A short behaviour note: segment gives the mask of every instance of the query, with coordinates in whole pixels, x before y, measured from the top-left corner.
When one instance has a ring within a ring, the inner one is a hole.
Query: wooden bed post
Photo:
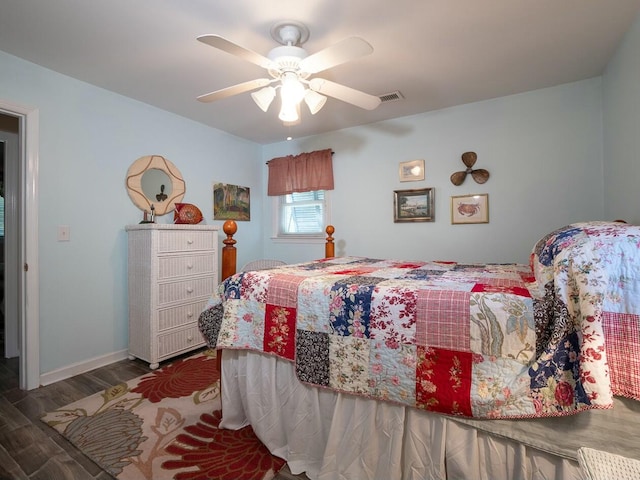
[[[335,255],[335,246],[333,242],[334,240],[332,236],[335,230],[332,225],[328,225],[325,230],[328,235],[326,239],[325,250],[325,258],[333,258]]]
[[[226,245],[223,247],[222,254],[221,281],[236,273],[236,247],[234,246],[237,241],[233,239],[233,235],[237,232],[237,225],[235,221],[231,220],[227,220],[223,225],[223,230],[227,237],[223,242]]]

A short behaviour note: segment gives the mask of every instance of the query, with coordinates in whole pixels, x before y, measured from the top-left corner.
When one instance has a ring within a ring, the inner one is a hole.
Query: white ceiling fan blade
[[[272,68],[274,64],[270,59],[260,54],[239,45],[218,35],[212,34],[207,34],[196,37],[198,40],[208,45],[236,56],[267,69]]]
[[[300,63],[300,69],[304,72],[311,74],[319,72],[346,62],[373,53],[373,47],[367,42],[361,38],[357,37],[350,37],[305,58]]]
[[[368,110],[372,110],[379,106],[381,102],[380,98],[331,81],[320,78],[314,78],[309,81],[309,87],[313,90],[321,94],[329,96]]]
[[[273,80],[263,78],[245,82],[209,93],[197,97],[197,100],[207,103],[222,99],[269,85]]]

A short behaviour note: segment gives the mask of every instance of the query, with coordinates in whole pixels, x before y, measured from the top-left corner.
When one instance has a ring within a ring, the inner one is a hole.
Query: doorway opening
[[[18,145],[19,118],[1,114],[0,119],[0,353],[2,357],[1,364],[8,373],[4,388],[14,388],[19,386],[19,319],[17,313],[17,307],[18,303],[15,272],[18,267],[15,251],[17,245],[16,236],[16,212],[12,202],[19,190],[18,166],[19,162]]]
[[[40,385],[39,340],[38,226],[38,210],[37,206],[39,123],[38,109],[13,104],[0,100],[0,141],[3,152],[2,181],[4,205],[3,263],[2,268],[4,283],[2,309],[4,316],[3,332],[4,347],[3,356],[19,356],[19,388],[27,391]]]

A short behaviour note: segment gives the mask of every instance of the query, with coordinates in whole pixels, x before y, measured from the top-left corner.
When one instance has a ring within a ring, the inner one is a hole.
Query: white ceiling
[[[640,10],[640,0],[201,0],[0,0],[0,50],[70,76],[262,144],[282,141],[288,136],[305,136],[576,81],[600,75]],[[260,67],[196,41],[197,36],[213,32],[265,56],[277,43],[269,36],[272,24],[286,19],[304,23],[310,30],[310,38],[303,46],[310,55],[350,36],[361,36],[375,48],[373,54],[322,72],[319,76],[374,95],[400,91],[405,99],[381,104],[376,110],[368,111],[330,98],[324,108],[313,117],[304,106],[300,125],[285,128],[277,118],[277,104],[264,114],[246,93],[207,104],[196,101],[196,96],[242,82],[266,76]]]

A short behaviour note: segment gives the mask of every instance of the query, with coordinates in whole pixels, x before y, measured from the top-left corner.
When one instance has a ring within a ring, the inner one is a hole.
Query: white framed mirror
[[[180,172],[172,162],[160,155],[150,155],[139,158],[129,167],[126,178],[126,187],[129,195],[134,204],[143,211],[150,212],[152,204],[155,215],[163,215],[175,210],[175,203],[181,203],[185,193],[185,183]]]

